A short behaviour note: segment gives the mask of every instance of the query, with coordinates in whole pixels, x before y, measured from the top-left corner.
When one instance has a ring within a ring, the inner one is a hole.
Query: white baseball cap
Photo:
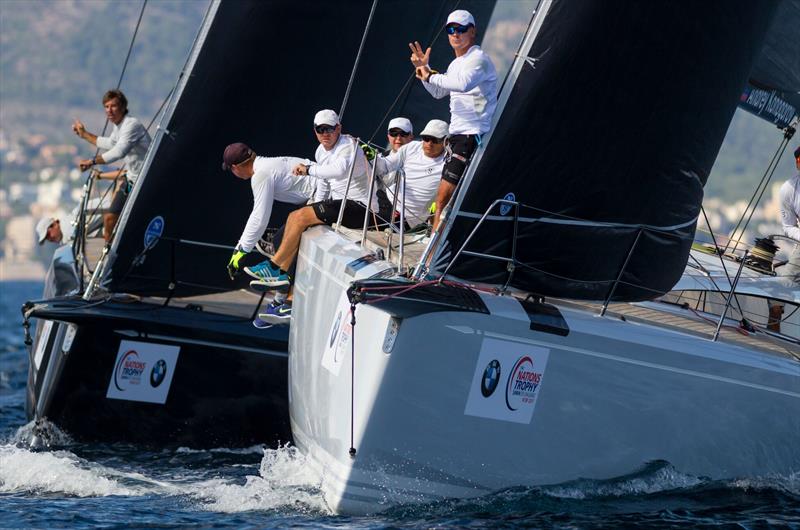
[[[57,219],[53,217],[44,217],[37,223],[36,227],[36,231],[38,243],[40,245],[44,244],[47,234],[49,228]]]
[[[334,111],[329,109],[325,109],[316,113],[314,120],[314,126],[322,125],[326,125],[335,126],[340,124],[339,118],[338,114]]]
[[[471,13],[465,10],[456,10],[451,12],[447,19],[445,26],[452,24],[457,24],[465,26],[472,24],[475,27],[475,22],[474,18]]]
[[[428,122],[423,130],[420,134],[420,136],[430,136],[441,139],[441,138],[445,138],[448,134],[449,127],[448,123],[442,120],[435,119]]]
[[[388,125],[387,130],[390,130],[396,128],[400,129],[407,133],[413,133],[413,127],[411,122],[409,119],[402,117],[396,117],[391,120]]]

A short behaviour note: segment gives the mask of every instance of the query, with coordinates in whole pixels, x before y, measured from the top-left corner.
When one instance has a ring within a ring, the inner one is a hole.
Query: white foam
[[[121,495],[127,496],[142,495],[143,491],[122,486],[112,478],[108,478],[104,468],[87,463],[68,451],[44,452],[36,452],[10,445],[1,445],[0,450],[0,492],[8,493],[21,492],[46,493],[61,493],[82,497]]]
[[[196,490],[191,494],[203,503],[202,508],[209,511],[228,512],[239,512],[253,510],[277,510],[289,508],[294,512],[319,512],[328,513],[319,488],[321,478],[311,471],[311,466],[306,465],[306,458],[294,447],[285,446],[275,450],[265,449],[258,476],[248,476],[244,485],[233,484],[217,479],[197,483],[191,486]]]
[[[649,494],[676,489],[690,488],[702,483],[703,479],[678,472],[671,466],[664,466],[650,473],[640,475],[607,482],[593,481],[583,481],[577,484],[571,484],[541,488],[544,494],[559,498],[582,499],[597,497],[621,497],[631,495]]]
[[[242,448],[225,448],[225,447],[206,449],[194,449],[186,447],[180,447],[174,451],[180,454],[196,454],[209,452],[214,453],[243,454],[262,454],[266,448],[262,445],[253,445],[253,446]]]

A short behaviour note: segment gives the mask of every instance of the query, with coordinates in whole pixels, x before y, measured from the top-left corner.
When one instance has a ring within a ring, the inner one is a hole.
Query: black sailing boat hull
[[[288,327],[275,327],[264,330],[254,329],[249,320],[201,311],[155,306],[137,302],[124,304],[110,302],[97,305],[80,300],[49,300],[31,314],[41,320],[31,355],[26,408],[29,420],[47,420],[66,432],[73,440],[83,442],[118,442],[160,446],[231,447],[265,444],[274,446],[292,441],[288,418],[287,381],[287,349]],[[47,429],[41,429],[40,437],[46,437]]]

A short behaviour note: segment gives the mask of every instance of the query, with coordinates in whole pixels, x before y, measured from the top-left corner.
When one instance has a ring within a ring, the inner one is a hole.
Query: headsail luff
[[[168,134],[162,137],[136,193],[136,199],[115,242],[116,257],[110,272],[111,290],[154,295],[166,294],[173,276],[180,281],[174,295],[187,295],[235,288],[224,269],[231,250],[178,244],[173,255],[167,239],[158,243],[138,266],[131,266],[143,249],[148,224],[159,215],[164,219],[163,237],[234,245],[252,205],[249,187],[220,170],[221,152],[229,142],[244,141],[260,154],[310,156],[316,147],[311,124],[314,113],[323,107],[339,110],[373,0],[333,2],[326,0],[268,2],[240,0],[220,2],[179,99],[166,123]],[[367,138],[386,123],[379,122],[412,72],[407,44],[411,38],[430,43],[455,5],[472,10],[476,17],[488,21],[495,3],[472,0],[416,0],[400,2],[379,1],[347,106],[344,131]],[[413,95],[401,99],[393,114],[408,116],[417,126],[434,117],[447,118],[447,100],[432,100],[416,82],[409,85]],[[437,64],[444,64],[452,54],[445,36],[438,39],[432,55]],[[271,225],[282,222],[274,209]]]
[[[740,98],[740,107],[782,128],[792,123],[800,114],[800,0],[782,0],[780,4],[764,43],[762,50],[749,76],[747,84]]]
[[[544,295],[601,300],[608,296],[623,265],[628,262],[614,293],[613,300],[642,300],[670,290],[682,273],[691,244],[705,184],[748,75],[775,12],[776,2],[731,2],[617,1],[585,0],[578,4],[554,0],[544,16],[531,48],[522,52],[535,61],[535,68],[525,64],[510,88],[509,98],[470,181],[455,203],[455,214],[439,259],[455,253],[492,201],[509,196],[522,203],[516,253],[518,263],[509,285]],[[510,256],[514,209],[502,214],[495,210],[466,248],[476,252]],[[506,263],[463,255],[449,272],[467,280],[502,284],[509,278]]]

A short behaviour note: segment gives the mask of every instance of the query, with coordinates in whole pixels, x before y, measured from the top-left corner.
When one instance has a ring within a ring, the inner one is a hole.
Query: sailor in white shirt
[[[81,120],[75,120],[72,127],[75,134],[106,152],[91,159],[80,160],[79,167],[83,171],[97,164],[107,164],[124,159],[124,170],[99,173],[97,177],[116,180],[122,178],[108,211],[104,216],[104,229],[106,241],[109,240],[128,195],[141,172],[146,154],[151,142],[150,136],[139,120],[128,115],[128,102],[124,94],[118,90],[109,90],[103,97],[103,103],[107,118],[112,124],[112,133],[106,137],[95,135],[87,131]]]
[[[74,230],[71,223],[68,222],[61,226],[60,219],[49,216],[41,219],[37,224],[36,229],[38,244],[43,245],[46,241],[54,243],[58,245],[62,245],[71,243]]]
[[[783,230],[785,235],[794,239],[800,242],[800,146],[794,152],[798,173],[793,177],[788,180],[781,186],[779,195],[781,210],[781,218]],[[794,282],[800,283],[800,245],[796,245],[791,255],[789,262],[784,266],[784,270],[779,275],[791,277]]]
[[[387,129],[387,134],[388,148],[392,154],[397,152],[400,148],[413,140],[413,127],[411,121],[404,117],[396,117],[390,120]],[[395,172],[391,172],[376,180],[376,192],[379,208],[379,212],[378,216],[381,222],[388,222],[392,213],[392,202],[387,198],[385,182],[390,182],[394,180],[395,176]]]
[[[318,112],[314,118],[314,129],[319,145],[315,154],[316,164],[305,163],[297,164],[292,172],[296,176],[308,176],[317,180],[317,190],[314,195],[315,202],[292,212],[288,217],[280,245],[272,258],[252,267],[245,267],[244,271],[267,286],[278,287],[291,283],[290,271],[297,254],[302,234],[309,227],[321,224],[331,225],[337,221],[341,204],[345,200],[342,225],[351,228],[359,228],[363,225],[367,204],[377,212],[377,202],[375,197],[368,198],[369,189],[366,157],[351,136],[342,134],[338,115],[332,110],[325,109]],[[347,191],[347,180],[353,166],[351,185]]]
[[[794,152],[798,174],[784,182],[779,191],[781,222],[784,234],[800,242],[800,146]],[[788,263],[777,269],[778,276],[782,278],[781,282],[787,287],[797,289],[800,284],[800,244],[796,244],[790,256]],[[768,329],[777,332],[781,331],[780,326],[784,309],[784,303],[780,300],[768,299],[769,314]]]
[[[255,248],[264,253],[257,245],[270,220],[274,201],[304,206],[313,195],[314,185],[310,177],[294,177],[291,170],[298,164],[309,164],[310,160],[293,157],[260,157],[246,144],[238,142],[228,145],[224,151],[222,167],[225,171],[229,170],[239,179],[250,180],[253,196],[253,208],[229,263],[229,273],[232,277],[238,272],[240,259]]]
[[[376,174],[381,175],[389,186],[387,190],[388,199],[395,205],[395,212],[383,212],[383,217],[391,217],[393,222],[399,221],[399,211],[403,210],[406,229],[425,223],[429,215],[430,208],[436,196],[445,159],[444,141],[448,133],[448,124],[441,120],[431,120],[421,134],[421,141],[412,141],[385,157],[376,158]],[[399,173],[405,176],[405,199],[403,195],[403,187],[396,177]],[[394,204],[396,194],[397,198]]]
[[[444,74],[432,70],[429,65],[430,47],[424,53],[418,41],[409,45],[412,51],[411,60],[416,69],[416,75],[422,82],[425,88],[436,98],[442,98],[449,94],[451,117],[449,129],[448,148],[449,155],[444,167],[440,187],[437,193],[437,209],[433,228],[438,227],[440,213],[449,201],[466,168],[467,163],[480,144],[481,136],[489,131],[497,103],[497,74],[491,59],[476,44],[476,30],[474,17],[466,10],[455,10],[448,17],[446,26],[449,42],[456,56]]]

